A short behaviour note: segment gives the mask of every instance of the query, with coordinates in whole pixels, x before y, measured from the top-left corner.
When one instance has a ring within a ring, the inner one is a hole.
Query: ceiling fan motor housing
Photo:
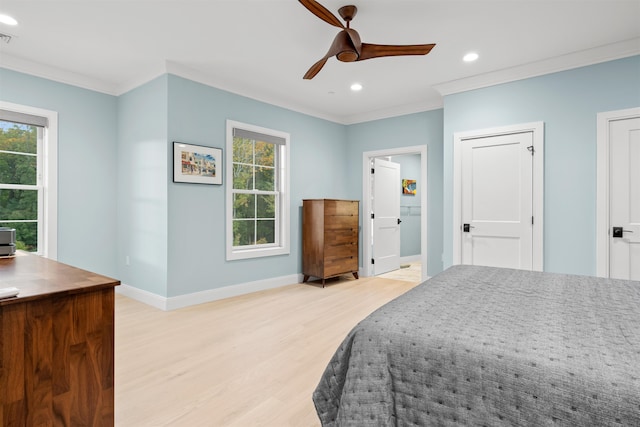
[[[337,59],[343,62],[354,62],[358,60],[359,56],[348,33],[346,31],[342,31],[336,35],[333,46],[339,47],[339,51],[336,55]]]

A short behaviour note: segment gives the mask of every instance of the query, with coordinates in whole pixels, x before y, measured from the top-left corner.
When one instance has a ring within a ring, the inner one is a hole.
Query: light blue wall
[[[165,296],[167,291],[168,202],[167,187],[170,175],[167,144],[168,110],[167,74],[153,80],[123,95],[118,98],[118,134],[117,143],[118,165],[118,230],[117,234],[118,246],[117,252],[118,278],[124,283],[155,294]],[[125,265],[128,256],[129,265]]]
[[[428,238],[427,249],[428,261],[427,272],[432,276],[442,271],[441,255],[442,251],[442,172],[443,110],[439,109],[430,111],[351,125],[347,128],[349,173],[347,183],[350,197],[356,199],[362,199],[362,158],[364,152],[412,146],[426,145],[428,162],[427,169],[427,216]]]
[[[58,261],[113,277],[117,275],[115,259],[116,253],[116,183],[117,179],[116,136],[116,97],[0,68],[0,100],[58,112]]]
[[[0,68],[0,100],[57,111],[59,115],[59,210],[58,256],[60,261],[117,278],[128,284],[162,296],[173,296],[301,272],[301,199],[333,197],[361,200],[362,152],[427,144],[428,166],[428,275],[433,275],[443,270],[442,253],[447,267],[452,261],[452,144],[454,132],[536,121],[545,121],[545,270],[584,274],[595,274],[595,212],[596,116],[597,112],[640,106],[640,57],[634,57],[444,97],[445,109],[344,126],[243,97],[167,74],[119,97],[107,95]],[[225,122],[227,118],[291,133],[291,253],[286,256],[227,262],[224,255],[224,186],[207,186],[172,183],[172,140],[224,148]],[[197,238],[185,241],[185,228]],[[196,199],[199,209],[184,209]]]
[[[600,112],[640,106],[640,56],[628,58],[447,96],[444,100],[444,246],[445,266],[452,265],[453,183],[453,134],[457,132],[539,121],[545,123],[544,214],[544,271],[592,275],[596,274],[596,116]]]
[[[415,256],[421,254],[421,212],[420,208],[421,200],[421,174],[420,155],[403,155],[401,156],[393,156],[390,161],[400,164],[401,175],[401,179],[411,179],[416,181],[416,189],[417,191],[415,195],[401,193],[400,198],[401,237],[400,256],[405,257]],[[398,183],[398,191],[400,191],[400,183]]]
[[[228,183],[221,185],[197,185],[171,182],[171,165],[166,175],[169,183],[168,223],[169,227],[168,266],[168,297],[259,280],[295,274],[301,271],[301,205],[304,198],[346,198],[349,194],[345,185],[349,163],[346,154],[346,130],[344,126],[243,97],[179,77],[169,75],[169,119],[167,152],[171,151],[171,141],[178,141],[221,148],[226,155],[226,120],[228,119],[290,133],[291,177],[290,217],[291,221],[291,250],[289,255],[267,257],[249,260],[225,261],[225,190]]]

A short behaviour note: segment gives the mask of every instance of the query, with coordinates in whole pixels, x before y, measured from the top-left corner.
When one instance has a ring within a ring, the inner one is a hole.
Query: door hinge
[[[371,262],[371,264],[375,264],[375,261],[372,257]]]
[[[534,225],[534,216],[532,216],[531,220],[531,224]]]
[[[527,147],[527,148],[531,154],[533,156],[535,152],[534,146],[532,145],[530,146]]]
[[[374,174],[375,173],[375,169],[373,168],[371,168],[371,174]]]
[[[374,215],[375,217],[374,213],[371,213],[371,219],[374,219]]]

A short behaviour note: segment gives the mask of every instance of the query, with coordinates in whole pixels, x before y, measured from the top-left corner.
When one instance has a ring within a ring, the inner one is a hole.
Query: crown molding
[[[19,72],[54,81],[78,87],[111,95],[118,95],[116,86],[108,82],[77,73],[29,60],[8,54],[4,53],[0,56],[0,67]]]
[[[624,41],[575,52],[564,55],[501,70],[437,84],[432,87],[443,96],[452,94],[491,86],[576,68],[633,56],[640,54],[640,37]]]
[[[232,81],[221,79],[211,75],[193,69],[172,61],[166,61],[166,66],[165,71],[170,74],[185,78],[196,82],[258,101],[322,119],[342,124],[344,124],[341,117],[322,113],[304,106],[294,103],[288,100],[275,97],[271,92],[269,94],[256,92],[256,88],[248,89],[241,84]]]
[[[255,87],[250,89],[236,82],[218,78],[171,61],[166,61],[147,70],[137,78],[120,84],[115,84],[4,53],[0,57],[0,67],[27,74],[115,96],[121,95],[166,73],[181,77],[258,101],[340,124],[348,125],[443,108],[442,98],[437,102],[430,101],[396,106],[348,116],[336,116],[317,111],[282,98],[274,97],[273,93],[257,92]],[[632,56],[640,55],[640,37],[629,40],[593,48],[501,70],[437,84],[432,87],[442,96],[519,80]]]
[[[395,106],[387,108],[362,113],[349,116],[343,117],[341,123],[347,125],[367,122],[377,120],[418,113],[443,108],[443,101],[441,97],[437,102],[422,102]]]
[[[253,90],[249,90],[241,84],[217,78],[213,76],[172,61],[166,61],[165,72],[171,74],[188,79],[192,81],[223,90],[258,101],[336,123],[346,125],[387,118],[442,108],[443,104],[441,97],[436,103],[430,102],[422,102],[413,104],[401,105],[349,116],[339,116],[326,114],[286,100],[274,98],[272,94],[258,94]]]

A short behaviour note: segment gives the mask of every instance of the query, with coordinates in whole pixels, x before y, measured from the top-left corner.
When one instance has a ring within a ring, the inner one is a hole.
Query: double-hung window
[[[55,153],[56,138],[51,131],[51,126],[55,128],[57,115],[53,112],[5,103],[0,103],[0,227],[16,229],[16,248],[56,259],[55,187],[55,165],[49,165],[47,161],[56,158]]]
[[[285,254],[289,252],[289,134],[282,132],[228,120],[227,125],[227,149],[226,175],[227,207],[226,211],[227,233],[227,259],[232,260]]]

